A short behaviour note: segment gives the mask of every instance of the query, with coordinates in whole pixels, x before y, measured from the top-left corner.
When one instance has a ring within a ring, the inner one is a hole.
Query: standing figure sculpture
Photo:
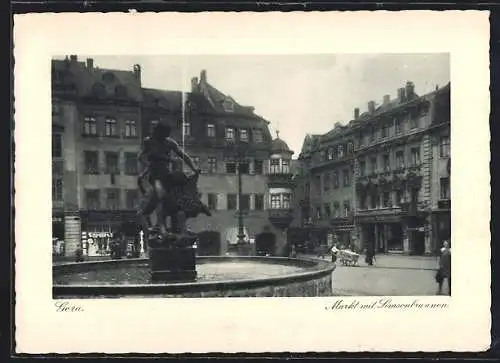
[[[200,200],[197,188],[197,182],[200,172],[196,167],[191,159],[170,136],[170,126],[160,123],[154,127],[151,137],[146,138],[138,158],[144,169],[137,180],[139,188],[145,198],[145,202],[139,212],[140,217],[145,225],[148,242],[153,235],[164,239],[168,232],[167,223],[167,217],[170,217],[170,233],[178,233],[183,234],[185,230],[185,219],[195,217],[200,213],[211,215],[207,207]],[[189,177],[181,171],[172,171],[172,153],[181,158],[195,174]],[[156,210],[156,222],[153,227],[149,216]],[[149,193],[144,186],[145,181],[149,184]]]

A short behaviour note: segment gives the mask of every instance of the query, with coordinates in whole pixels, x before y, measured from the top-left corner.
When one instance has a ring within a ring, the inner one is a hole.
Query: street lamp
[[[242,203],[241,204],[242,198],[242,164],[245,159],[248,146],[242,143],[232,144],[230,148],[234,153],[236,158],[238,191],[238,209],[237,213],[238,221],[238,232],[237,236],[238,240],[237,244],[243,244],[246,242],[245,239],[244,225]]]

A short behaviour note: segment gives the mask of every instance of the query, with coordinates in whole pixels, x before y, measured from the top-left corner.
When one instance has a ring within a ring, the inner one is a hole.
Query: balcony
[[[294,179],[293,178],[293,173],[292,175],[289,171],[287,172],[272,172],[268,174],[268,186],[273,187],[284,187],[293,188],[295,183]]]
[[[449,199],[442,199],[438,200],[438,209],[443,210],[450,210],[451,208],[451,200]]]
[[[289,209],[268,209],[268,218],[271,224],[280,229],[288,228],[293,219],[293,209],[287,208]]]

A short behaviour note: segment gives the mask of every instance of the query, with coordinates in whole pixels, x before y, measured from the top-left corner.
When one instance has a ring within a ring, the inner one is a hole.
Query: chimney
[[[206,76],[206,70],[202,70],[200,73],[200,83],[205,83],[207,81]]]
[[[191,80],[191,92],[198,92],[198,79],[197,77],[193,77]]]
[[[87,58],[86,62],[87,64],[87,69],[91,70],[92,69],[93,69],[94,62],[93,58]]]
[[[71,62],[76,62],[78,60],[77,55],[70,55],[70,58]]]
[[[133,67],[133,71],[136,78],[140,81],[141,81],[141,66],[139,64],[135,64]]]
[[[384,95],[383,98],[383,104],[384,106],[389,104],[390,100],[390,95]]]
[[[399,88],[398,91],[398,100],[401,104],[402,103],[406,101],[405,92],[405,88]]]
[[[373,114],[375,110],[375,102],[373,101],[369,101],[368,104],[368,112],[371,114]]]
[[[405,87],[406,97],[408,100],[412,100],[414,97],[415,96],[414,91],[414,86],[413,82],[409,81],[408,80]]]
[[[360,110],[359,108],[355,108],[354,111],[354,119],[357,120],[359,118]]]

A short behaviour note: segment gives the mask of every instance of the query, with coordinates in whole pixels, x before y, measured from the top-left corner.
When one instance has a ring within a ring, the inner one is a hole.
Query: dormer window
[[[127,94],[127,88],[125,86],[121,85],[115,87],[115,92],[116,96],[121,97],[125,97]]]
[[[256,129],[257,130],[253,130],[253,142],[258,143],[264,142],[263,141],[263,135],[262,130]]]
[[[225,99],[223,103],[223,107],[226,112],[234,112],[234,104],[232,100],[230,99]]]
[[[102,75],[102,80],[106,82],[111,82],[115,80],[115,75],[111,72],[107,72]]]

